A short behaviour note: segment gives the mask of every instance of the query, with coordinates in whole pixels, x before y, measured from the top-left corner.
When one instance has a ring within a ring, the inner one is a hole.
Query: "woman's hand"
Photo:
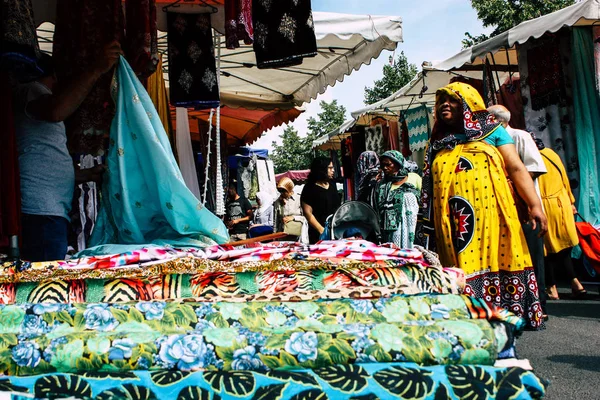
[[[578,213],[576,206],[573,204],[570,206],[572,207],[572,211],[574,215]]]
[[[286,224],[289,222],[293,221],[294,220],[294,216],[287,216],[283,217],[283,223]]]
[[[535,207],[530,210],[530,221],[528,222],[531,226],[534,231],[539,226],[539,237],[540,237],[546,234],[548,229],[547,219],[541,207]]]

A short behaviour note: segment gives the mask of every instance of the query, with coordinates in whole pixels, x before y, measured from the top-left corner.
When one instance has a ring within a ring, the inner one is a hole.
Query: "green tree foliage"
[[[497,35],[527,20],[542,16],[566,7],[575,3],[575,0],[471,0],[472,7],[476,10],[478,18],[480,19],[485,27],[494,27],[491,37]],[[474,37],[467,32],[466,37],[463,41],[463,46],[473,45],[478,43],[482,36],[478,36]]]
[[[338,104],[337,100],[333,100],[330,104],[322,100],[319,104],[322,111],[317,114],[317,118],[311,117],[307,119],[308,127],[308,134],[306,139],[310,141],[309,146],[310,148],[314,140],[332,131],[343,123],[346,117],[346,108],[343,106]]]
[[[273,141],[272,144],[273,150],[270,157],[274,164],[275,172],[280,173],[285,172],[289,170],[302,169],[306,168],[308,157],[310,154],[310,148],[307,149],[305,145],[305,140],[299,136],[298,132],[292,125],[288,125],[285,129],[281,137],[282,139],[282,144],[280,145]]]
[[[273,150],[270,157],[273,161],[276,173],[280,173],[292,170],[297,170],[308,169],[313,158],[312,144],[315,139],[330,132],[334,129],[338,127],[344,122],[346,111],[345,107],[337,103],[337,99],[329,103],[324,101],[320,102],[321,111],[317,114],[317,118],[311,117],[308,120],[308,131],[306,136],[302,137],[294,127],[290,125],[285,129],[282,135],[282,145],[272,142]]]
[[[490,36],[483,34],[476,36],[472,36],[469,32],[465,32],[465,37],[462,41],[463,49],[464,49],[468,48],[485,41],[486,40],[490,38]]]
[[[390,55],[389,64],[384,65],[383,70],[383,78],[375,81],[373,87],[365,87],[364,92],[364,103],[369,105],[388,97],[410,82],[417,73],[417,66],[409,63],[407,58],[402,51],[395,61]]]

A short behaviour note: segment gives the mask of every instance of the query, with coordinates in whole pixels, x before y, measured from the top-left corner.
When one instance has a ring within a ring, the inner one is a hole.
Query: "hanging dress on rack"
[[[193,107],[197,109],[215,108],[220,105],[220,101],[212,34],[210,14],[187,14],[167,12],[169,59],[169,77],[170,103],[179,107]]]

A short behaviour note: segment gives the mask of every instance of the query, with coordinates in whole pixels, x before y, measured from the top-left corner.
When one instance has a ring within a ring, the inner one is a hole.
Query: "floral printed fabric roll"
[[[211,371],[188,373],[176,371],[95,372],[79,374],[47,374],[34,377],[10,377],[0,381],[1,386],[15,395],[33,395],[37,398],[69,397],[82,399],[95,398],[165,398],[190,399],[230,398],[243,399],[271,398],[292,399],[327,399],[356,398],[389,400],[401,398],[438,399],[495,398],[509,398],[517,400],[541,399],[545,396],[546,384],[531,372],[516,368],[497,368],[485,366],[446,366],[424,367],[408,363],[378,363],[372,364],[327,367],[313,370],[255,372],[243,371]]]
[[[495,319],[493,310],[471,301],[466,296],[444,295],[419,295],[373,300],[342,300],[290,303],[266,302],[241,303],[141,302],[116,305],[101,303],[69,305],[63,304],[49,305],[5,306],[0,309],[0,371],[8,375],[27,375],[49,372],[96,371],[103,368],[119,371],[135,369],[216,370],[275,370],[283,368],[319,368],[333,365],[372,362],[408,361],[423,364],[493,364],[499,353],[512,346],[512,339],[522,325],[512,325],[506,322],[490,322],[485,318]]]

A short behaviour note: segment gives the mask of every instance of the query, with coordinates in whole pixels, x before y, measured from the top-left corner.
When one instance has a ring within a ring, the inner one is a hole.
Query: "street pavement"
[[[587,286],[588,294],[584,300],[570,300],[570,287],[559,288],[559,296],[561,300],[549,301],[547,307],[549,319],[546,323],[546,329],[542,331],[526,331],[517,342],[517,354],[519,358],[529,359],[537,376],[550,381],[547,391],[546,400],[600,400],[600,296],[598,292],[598,286]]]

